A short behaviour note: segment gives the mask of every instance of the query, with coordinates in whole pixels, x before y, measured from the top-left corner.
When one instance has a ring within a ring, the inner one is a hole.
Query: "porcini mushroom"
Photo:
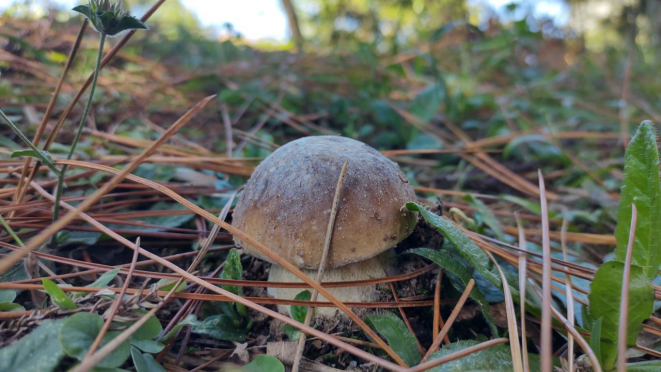
[[[245,187],[234,210],[232,224],[299,268],[307,275],[314,278],[322,255],[326,232],[338,178],[344,162],[348,160],[348,167],[342,185],[335,223],[323,282],[351,281],[378,278],[388,275],[390,249],[411,233],[418,217],[404,207],[405,203],[416,199],[413,188],[396,163],[362,142],[338,136],[318,136],[301,138],[282,146],[265,159],[255,170]],[[354,287],[328,288],[331,293],[344,302],[376,301],[378,294],[375,285]],[[277,264],[272,264],[268,281],[277,282],[301,282],[296,276]],[[276,298],[293,299],[302,288],[269,288],[268,293]],[[255,248],[235,237],[237,244],[256,257],[269,260]],[[319,308],[316,313],[330,315],[336,313],[334,308]],[[279,306],[279,312],[287,313],[289,306]]]

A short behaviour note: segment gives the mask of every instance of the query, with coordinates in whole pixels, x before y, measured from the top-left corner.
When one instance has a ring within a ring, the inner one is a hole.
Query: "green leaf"
[[[165,372],[166,370],[157,362],[155,360],[152,355],[148,354],[144,354],[139,351],[136,347],[131,347],[131,354],[133,362],[137,372]]]
[[[79,13],[83,14],[86,18],[90,19],[91,17],[91,11],[89,5],[81,5],[74,7],[72,10]]]
[[[66,319],[59,333],[59,340],[67,355],[78,359],[83,360],[94,340],[101,330],[104,322],[102,317],[96,314],[82,312],[73,315]],[[128,358],[130,354],[130,345],[128,340],[119,345],[114,351],[100,362],[97,366],[105,368],[112,368],[121,366]],[[99,348],[101,348],[121,332],[107,332],[102,339]]]
[[[292,305],[290,308],[290,312],[293,319],[299,322],[304,322],[309,307],[305,306]],[[311,294],[309,290],[304,290],[299,293],[295,296],[294,300],[301,301],[311,301]]]
[[[121,33],[122,32],[128,30],[136,30],[140,29],[147,30],[150,28],[147,25],[135,17],[129,16],[121,19],[117,26]]]
[[[429,372],[509,372],[514,370],[510,349],[508,345],[499,344],[468,355],[464,357],[440,365],[429,370]],[[434,353],[430,356],[429,360],[437,359],[460,351],[479,344],[480,342],[473,340],[466,340],[445,345],[441,350]],[[538,372],[540,363],[539,358],[537,354],[529,354],[528,357],[531,372]]]
[[[661,370],[661,361],[656,360],[654,361],[648,361],[635,363],[631,363],[626,365],[626,372],[657,372]]]
[[[406,252],[417,254],[430,260],[457,277],[463,283],[464,289],[472,277],[471,271],[454,258],[453,258],[451,254],[444,250],[434,250],[426,248],[415,248]],[[487,299],[485,297],[479,290],[476,284],[471,291],[470,296],[471,298],[481,305],[483,315],[487,321],[493,334],[497,335],[498,331],[493,317],[490,310]]]
[[[415,337],[408,329],[402,320],[392,313],[385,313],[383,314],[366,316],[364,319],[366,323],[376,330],[380,334],[385,337],[389,345],[397,355],[405,361],[408,366],[413,366],[418,364],[422,358],[421,354],[417,347],[417,342]]]
[[[42,279],[42,283],[46,292],[50,295],[52,302],[59,307],[63,309],[70,310],[77,309],[76,305],[56,283],[49,279]]]
[[[276,358],[272,356],[268,355],[259,355],[251,362],[240,369],[240,372],[266,372],[264,371],[273,372],[284,372],[285,369],[282,363]]]
[[[593,324],[590,339],[590,346],[598,360],[602,365],[603,363],[601,349],[601,329],[603,320],[600,316]]]
[[[504,242],[506,240],[499,221],[498,220],[491,211],[486,204],[471,195],[466,195],[463,199],[467,201],[471,205],[475,208],[477,213],[475,215],[478,222],[482,221],[491,229],[499,240]]]
[[[158,287],[160,291],[169,291],[173,289],[178,280],[172,279],[165,279],[165,278],[160,280],[156,283],[151,286],[154,287]],[[179,292],[183,291],[186,287],[186,283],[182,281],[179,285],[175,291],[175,292]]]
[[[65,354],[64,350],[59,342],[55,341],[64,323],[64,319],[57,320],[46,320],[38,327],[26,336],[6,347],[0,350],[0,371],[24,372],[43,371],[54,371],[59,365]]]
[[[592,282],[589,296],[590,312],[596,318],[603,317],[601,328],[601,349],[604,360],[603,366],[606,371],[614,366],[617,357],[616,346],[618,335],[619,313],[624,264],[619,261],[611,261],[603,264],[597,271]],[[654,295],[654,290],[641,267],[632,264],[629,291],[629,302],[627,334],[627,345],[635,345],[637,335],[642,329],[642,322],[649,318],[653,311]]]
[[[237,341],[241,342],[245,340],[247,330],[241,324],[236,322],[233,318],[224,314],[219,315],[215,315],[207,318],[192,327],[192,332],[194,333],[207,335],[217,339],[232,341]]]
[[[222,279],[241,280],[242,279],[243,271],[240,257],[237,250],[233,247],[229,252],[224,264],[223,269],[218,277]],[[237,295],[242,295],[241,287],[237,286],[225,285],[221,285],[222,288]]]
[[[43,163],[50,169],[55,173],[59,173],[59,169],[56,167],[54,162],[49,152],[40,150],[36,151],[29,149],[24,149],[20,150],[12,151],[11,158],[15,158],[25,156],[31,157],[35,158]]]
[[[484,252],[467,236],[455,226],[452,222],[429,211],[417,204],[409,202],[406,205],[409,210],[418,211],[422,215],[425,220],[435,226],[442,232],[444,236],[479,273],[486,279],[497,287],[502,288],[501,280],[498,274],[494,270],[491,262]]]
[[[151,316],[132,336],[133,339],[140,340],[145,340],[152,339],[158,336],[163,330],[162,326],[159,320],[156,316]]]
[[[0,312],[10,312],[25,311],[25,308],[19,304],[17,304],[10,302],[0,302]]]
[[[661,229],[657,228],[661,225],[661,189],[659,175],[659,159],[656,141],[657,137],[653,124],[649,121],[643,121],[628,146],[625,155],[625,172],[618,211],[615,235],[617,241],[616,258],[622,261],[625,259],[629,235],[632,211],[631,204],[635,204],[637,209],[637,221],[633,251],[633,258],[636,264],[642,267],[647,277],[652,278],[658,275],[661,262]]]
[[[121,269],[117,268],[107,272],[102,275],[94,282],[86,286],[92,288],[103,288],[107,287],[110,282],[114,279]],[[89,292],[73,292],[73,297],[83,296]]]
[[[159,353],[164,348],[164,344],[157,341],[148,339],[144,340],[137,340],[130,337],[130,344],[135,347],[136,347],[144,352],[149,353]]]
[[[443,81],[439,81],[428,86],[419,93],[413,100],[409,109],[410,112],[419,118],[425,121],[431,120],[434,116],[438,112],[445,97],[446,89],[445,85]]]
[[[17,295],[15,291],[11,290],[0,290],[0,302],[13,302],[15,299]]]
[[[165,341],[175,335],[178,330],[185,326],[192,326],[196,325],[200,323],[196,318],[195,315],[189,315],[181,321],[176,324],[165,336],[160,338],[159,340]]]
[[[303,323],[307,314],[308,308],[307,306],[292,305],[290,308],[290,313],[292,318],[297,321]],[[289,324],[285,324],[283,328],[284,331],[288,336],[291,341],[297,341],[300,337],[301,333],[299,329]],[[307,301],[311,300],[311,294],[309,290],[305,290],[300,292],[295,296],[294,300]]]

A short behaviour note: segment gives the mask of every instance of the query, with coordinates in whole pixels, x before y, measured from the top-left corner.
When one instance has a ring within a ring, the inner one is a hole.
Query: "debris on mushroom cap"
[[[259,165],[247,183],[234,211],[232,224],[298,267],[307,268],[317,268],[322,254],[327,227],[338,177],[345,160],[349,162],[341,191],[327,266],[333,268],[370,258],[396,245],[410,233],[415,225],[418,216],[402,207],[407,202],[415,200],[415,194],[412,187],[397,165],[374,149],[359,141],[337,136],[302,137],[279,148]],[[236,242],[249,253],[263,259],[268,259],[255,248],[235,238]]]

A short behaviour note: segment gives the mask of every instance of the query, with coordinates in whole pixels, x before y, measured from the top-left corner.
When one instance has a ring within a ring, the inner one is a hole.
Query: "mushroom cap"
[[[371,147],[359,141],[337,136],[317,136],[298,139],[279,148],[264,160],[255,170],[245,187],[234,210],[232,225],[243,231],[291,263],[301,268],[318,268],[321,258],[336,185],[344,162],[349,161],[341,191],[328,259],[327,267],[334,268],[373,257],[398,243],[411,233],[417,221],[417,215],[404,207],[404,203],[415,200],[415,194],[408,180],[396,164]],[[235,242],[256,257],[270,261],[255,248],[235,237]]]

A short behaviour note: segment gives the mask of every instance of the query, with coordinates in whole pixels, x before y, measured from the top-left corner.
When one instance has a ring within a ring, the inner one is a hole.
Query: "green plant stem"
[[[101,62],[103,55],[103,49],[106,37],[106,33],[100,33],[99,49],[92,82],[91,84],[89,97],[87,102],[73,141],[67,159],[71,159],[75,151],[84,127],[92,102],[100,69]],[[64,165],[59,175],[56,193],[56,199],[54,205],[53,221],[57,220],[59,216],[60,202],[63,190],[64,176],[69,166]],[[53,235],[52,244],[55,240],[57,235]]]

